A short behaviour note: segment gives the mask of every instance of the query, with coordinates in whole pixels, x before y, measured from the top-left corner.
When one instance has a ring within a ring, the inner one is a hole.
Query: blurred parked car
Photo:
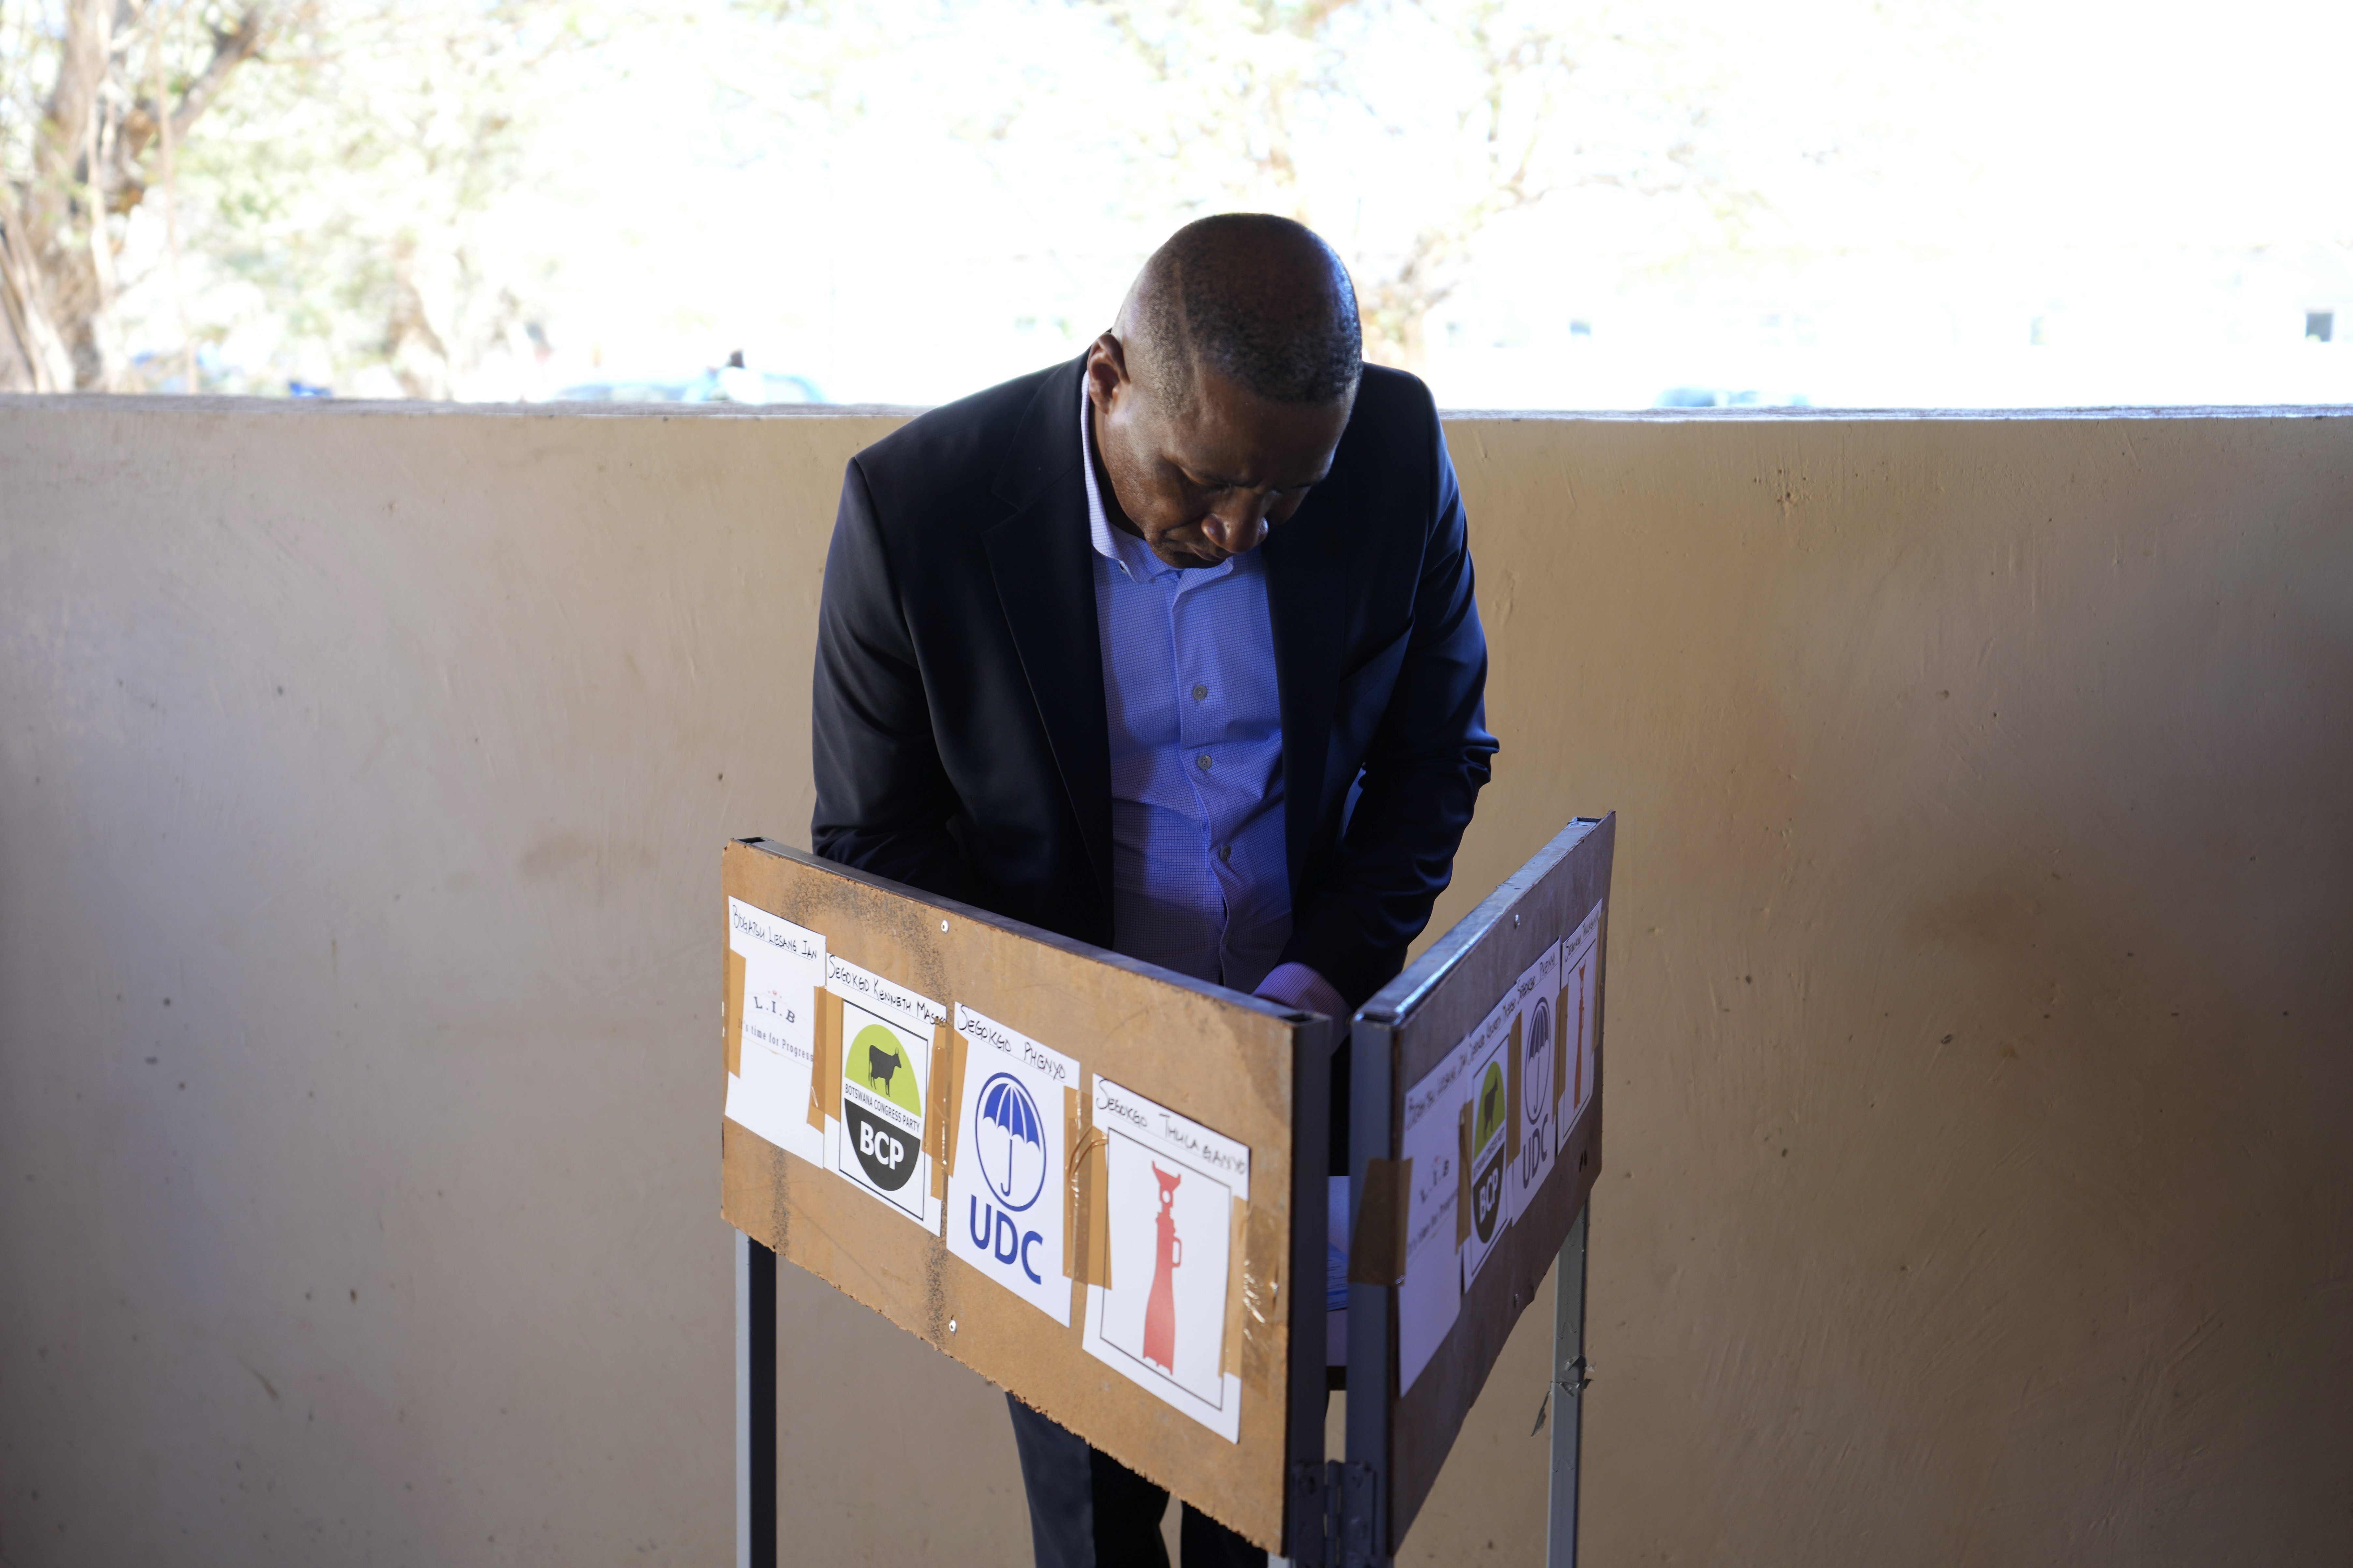
[[[1764,392],[1753,389],[1738,390],[1676,385],[1662,391],[1654,401],[1653,406],[1662,408],[1693,408],[1753,406],[1811,407],[1810,399],[1802,394]]]
[[[759,371],[746,367],[736,353],[727,364],[684,379],[620,378],[583,383],[563,388],[553,395],[555,401],[668,404],[729,404],[752,406],[822,404],[830,401],[807,377]]]

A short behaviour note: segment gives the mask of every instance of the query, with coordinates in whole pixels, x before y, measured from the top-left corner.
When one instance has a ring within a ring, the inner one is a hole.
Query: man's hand
[[[1331,1018],[1335,1025],[1335,1046],[1348,1036],[1350,1011],[1341,994],[1321,973],[1306,964],[1292,962],[1280,964],[1260,984],[1253,995],[1287,1007],[1322,1014]]]

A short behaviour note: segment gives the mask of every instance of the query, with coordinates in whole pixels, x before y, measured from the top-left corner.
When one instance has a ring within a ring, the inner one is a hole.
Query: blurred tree
[[[225,7],[220,0],[49,0],[0,18],[0,387],[118,389],[141,384],[123,354],[124,319],[158,316],[156,232],[132,226],[160,153],[177,149],[172,273],[186,253],[198,338],[214,346],[235,332],[258,365],[215,365],[204,381],[216,390],[280,391],[313,383],[375,384],[408,396],[445,397],[491,353],[533,357],[531,290],[554,260],[517,236],[518,203],[544,182],[533,136],[602,43],[647,21],[632,8],[573,0],[299,0]],[[154,110],[156,81],[174,108],[166,121]]]
[[[241,323],[247,350],[285,378],[443,399],[490,354],[532,355],[533,288],[554,265],[518,219],[544,176],[533,149],[548,108],[578,82],[568,72],[616,30],[609,9],[552,0],[314,0],[279,24],[265,69],[255,72],[212,135],[186,159],[192,247],[204,257],[218,335]]]
[[[153,158],[185,139],[263,41],[268,19],[262,7],[187,4],[170,8],[140,0],[65,0],[56,7],[27,8],[0,43],[0,390],[113,389],[124,369],[112,311],[120,289],[117,265],[125,222],[147,194]],[[173,45],[189,28],[168,26],[174,21],[198,23],[206,40],[190,47]]]
[[[1421,364],[1427,320],[1460,286],[1475,243],[1493,222],[1567,189],[1601,187],[1694,199],[1731,223],[1756,199],[1723,177],[1710,153],[1707,106],[1674,83],[1674,39],[1647,19],[1535,0],[1086,0],[1146,71],[1158,95],[1134,145],[1137,178],[1158,190],[1182,183],[1196,211],[1250,207],[1285,214],[1317,228],[1344,251],[1357,283],[1369,356],[1414,369]]]

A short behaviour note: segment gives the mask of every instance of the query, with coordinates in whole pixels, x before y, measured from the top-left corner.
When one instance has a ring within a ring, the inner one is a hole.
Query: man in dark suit
[[[1461,499],[1430,393],[1412,376],[1363,364],[1354,287],[1328,247],[1287,219],[1231,215],[1189,225],[1154,255],[1109,331],[1083,356],[923,415],[849,463],[824,582],[813,698],[818,854],[1092,943],[1343,1020],[1396,972],[1441,889],[1496,746],[1482,724],[1485,659]],[[1040,1565],[1159,1563],[1166,1495],[1018,1401],[1012,1407]],[[1240,1538],[1188,1509],[1183,1529],[1185,1563],[1263,1562]]]

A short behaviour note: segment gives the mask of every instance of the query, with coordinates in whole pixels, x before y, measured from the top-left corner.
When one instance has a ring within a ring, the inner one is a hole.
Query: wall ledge
[[[869,404],[765,405],[558,403],[490,403],[74,393],[70,394],[0,394],[0,411],[307,416],[372,416],[541,419],[910,419],[928,410],[921,405]],[[1788,424],[1907,421],[1975,422],[2109,420],[2353,419],[2353,405],[2131,405],[1988,409],[1949,408],[1744,408],[1541,411],[1454,408],[1440,411],[1448,421],[1699,424],[1732,422]]]

